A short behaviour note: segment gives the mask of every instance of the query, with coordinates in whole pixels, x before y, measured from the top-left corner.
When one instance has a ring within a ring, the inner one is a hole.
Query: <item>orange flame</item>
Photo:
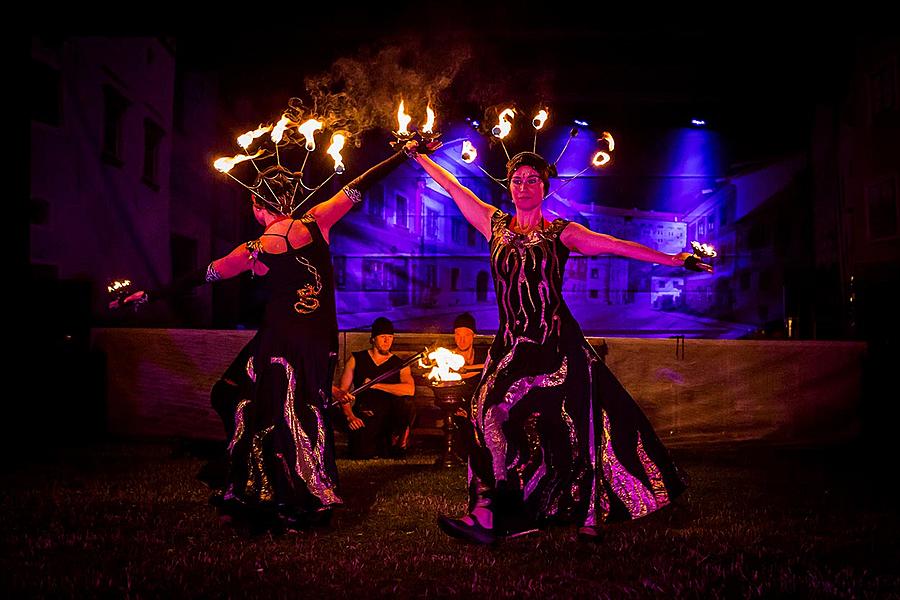
[[[438,347],[432,352],[428,354],[428,358],[434,363],[436,363],[427,377],[436,381],[454,381],[461,380],[462,376],[458,373],[450,372],[459,370],[465,363],[464,357],[449,350],[442,347]]]
[[[603,166],[607,164],[611,160],[611,156],[607,153],[602,151],[597,151],[592,160],[592,165],[598,167]]]
[[[468,163],[472,163],[477,157],[477,150],[472,144],[469,140],[464,140],[462,147],[461,158],[464,162]]]
[[[602,139],[606,141],[608,145],[609,152],[615,151],[615,142],[612,135],[608,132],[603,131],[601,140]]]
[[[426,110],[427,118],[426,122],[422,128],[422,133],[433,133],[433,129],[435,121],[435,114],[429,104]]]
[[[538,113],[533,119],[532,124],[536,130],[540,130],[543,126],[549,116],[547,111],[545,109],[541,109]]]
[[[331,143],[326,152],[334,159],[334,171],[338,174],[343,173],[345,169],[340,152],[343,148],[345,144],[346,138],[344,134],[336,131],[331,138]]]
[[[283,137],[284,131],[290,126],[295,124],[284,114],[281,119],[277,123],[272,131],[271,136],[272,141],[276,144],[280,143]]]
[[[245,161],[255,159],[264,153],[264,150],[260,149],[254,155],[245,155],[239,154],[232,157],[222,157],[215,160],[213,165],[215,169],[223,173],[227,173],[231,171],[234,166]]]
[[[298,132],[304,136],[306,140],[306,150],[310,152],[314,151],[316,147],[314,137],[314,132],[323,129],[323,122],[314,119],[310,119],[298,126]]]
[[[267,126],[261,126],[255,130],[249,131],[239,136],[237,140],[238,145],[246,150],[253,141],[266,133],[272,130],[273,126],[269,125]]]
[[[712,244],[701,244],[696,241],[692,241],[691,244],[694,254],[698,254],[708,258],[714,258],[717,256],[717,252]]]
[[[405,113],[404,102],[405,101],[401,100],[397,113],[398,124],[398,128],[397,133],[404,135],[410,135],[407,127],[411,121],[412,117]]]
[[[510,119],[514,118],[515,114],[515,110],[512,108],[505,108],[500,114],[498,118],[498,123],[492,130],[492,134],[499,139],[503,139],[510,133],[512,125]]]

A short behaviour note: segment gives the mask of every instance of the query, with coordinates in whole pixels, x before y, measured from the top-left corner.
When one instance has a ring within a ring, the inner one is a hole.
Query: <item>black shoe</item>
[[[473,543],[485,545],[493,543],[497,540],[494,532],[490,529],[485,528],[480,525],[477,520],[473,518],[474,524],[469,524],[462,520],[448,517],[441,515],[438,519],[438,525],[443,532],[452,537]]]

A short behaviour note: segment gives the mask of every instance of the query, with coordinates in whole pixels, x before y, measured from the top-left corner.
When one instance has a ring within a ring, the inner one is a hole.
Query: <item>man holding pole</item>
[[[391,352],[394,336],[393,322],[382,316],[373,322],[369,349],[353,353],[346,363],[340,382],[340,389],[354,394],[355,401],[342,404],[342,409],[347,420],[349,430],[348,443],[351,457],[360,459],[381,456],[402,457],[406,455],[410,431],[416,415],[415,407],[412,397],[416,390],[410,367],[403,365],[403,361]],[[375,378],[380,381],[361,391],[355,391]],[[379,377],[395,370],[396,372],[384,378]]]

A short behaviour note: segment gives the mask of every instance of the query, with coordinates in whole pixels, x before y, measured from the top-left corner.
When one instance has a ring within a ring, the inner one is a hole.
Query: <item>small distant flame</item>
[[[337,132],[339,133],[334,133],[331,139],[331,143],[326,152],[334,159],[334,171],[338,174],[343,173],[345,169],[340,152],[343,148],[345,144],[346,138],[344,134]]]
[[[124,280],[117,280],[108,285],[108,292],[112,293],[128,287],[131,285],[131,281],[126,279]]]
[[[305,147],[308,152],[314,151],[316,147],[314,136],[315,131],[321,130],[323,127],[323,122],[314,119],[310,119],[298,126],[298,132],[302,134],[305,137],[306,143]]]
[[[602,132],[602,139],[606,141],[608,145],[609,152],[615,151],[615,142],[612,135],[608,132]]]
[[[461,158],[464,162],[468,163],[472,163],[477,157],[477,150],[472,144],[469,140],[464,140],[462,147]]]
[[[405,101],[401,100],[397,113],[398,124],[398,128],[397,133],[404,135],[409,135],[409,132],[407,128],[412,118],[411,116],[405,113],[404,102]]]
[[[215,169],[221,172],[226,173],[230,172],[235,165],[245,161],[254,159],[260,156],[265,152],[261,149],[252,155],[245,155],[239,154],[233,157],[222,157],[215,160],[213,165]]]
[[[603,166],[607,164],[611,160],[611,156],[607,153],[602,151],[597,151],[592,160],[592,165],[598,167]]]
[[[435,114],[429,104],[426,109],[426,113],[427,117],[426,122],[422,128],[422,133],[433,133],[433,129],[435,121]]]
[[[697,241],[692,241],[691,244],[693,251],[694,255],[702,256],[706,258],[713,258],[717,256],[717,253],[713,245],[709,244],[702,244]]]
[[[255,130],[249,131],[241,135],[236,139],[239,146],[246,150],[253,141],[268,132],[272,130],[273,126],[269,125],[267,126],[261,126]]]
[[[426,378],[438,381],[457,381],[462,379],[460,373],[450,372],[458,370],[464,366],[465,362],[464,357],[451,351],[447,348],[439,347],[427,355],[429,359],[436,364]],[[427,366],[422,363],[420,362],[423,366]]]
[[[512,125],[510,119],[514,118],[515,114],[515,110],[511,108],[505,108],[500,114],[498,118],[498,124],[492,128],[492,134],[499,139],[503,139],[510,133]]]
[[[549,116],[547,111],[545,109],[541,109],[538,113],[533,119],[532,124],[536,130],[540,130],[543,126]]]

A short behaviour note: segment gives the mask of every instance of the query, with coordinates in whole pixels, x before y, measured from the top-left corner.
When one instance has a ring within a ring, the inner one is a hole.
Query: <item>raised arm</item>
[[[415,160],[437,184],[449,194],[460,210],[467,221],[474,227],[488,240],[491,236],[491,217],[497,209],[493,206],[482,201],[469,189],[461,184],[455,176],[423,154],[414,154]],[[410,142],[406,147],[412,150],[416,147],[416,142]]]
[[[564,245],[570,249],[588,256],[594,256],[604,254],[611,254],[648,262],[672,266],[684,266],[686,259],[693,254],[685,252],[672,255],[657,251],[639,243],[620,239],[604,234],[597,233],[577,223],[569,223],[563,231],[560,238]],[[711,266],[700,263],[702,270],[711,271]]]
[[[408,157],[401,151],[398,152],[371,168],[348,184],[339,192],[329,199],[310,209],[309,213],[315,216],[317,224],[327,242],[330,228],[344,216],[355,203],[361,202],[366,191],[374,184],[391,172]]]

